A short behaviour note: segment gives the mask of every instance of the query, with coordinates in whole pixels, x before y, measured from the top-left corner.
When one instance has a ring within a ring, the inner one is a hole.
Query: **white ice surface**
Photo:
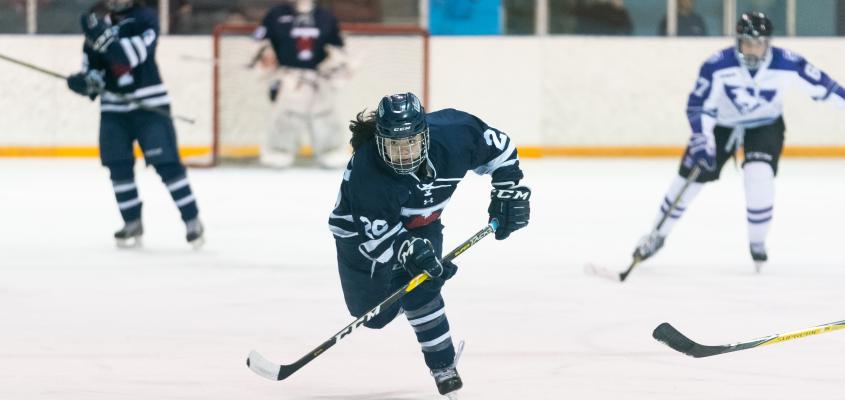
[[[189,172],[207,229],[207,246],[199,252],[191,251],[171,199],[152,169],[138,169],[140,191],[144,200],[145,248],[129,252],[116,249],[110,235],[120,224],[107,172],[94,160],[0,160],[0,399],[148,400],[153,399],[360,399],[387,400],[438,399],[410,327],[402,317],[381,331],[359,330],[284,382],[269,382],[246,369],[245,358],[252,348],[277,362],[293,362],[352,320],[345,308],[337,275],[333,241],[325,225],[341,178],[339,171],[224,168]],[[588,261],[623,270],[638,237],[647,232],[676,168],[676,160],[530,160],[522,163],[534,192],[531,225],[506,241],[484,240],[456,260],[462,269],[444,290],[453,336],[468,341],[459,369],[466,383],[461,399],[764,399],[845,398],[845,331],[704,359],[687,358],[652,340],[651,330],[667,320],[702,344],[723,344],[845,319],[845,256],[843,250],[845,162],[785,159],[778,182],[775,220],[769,242],[770,263],[755,276],[745,240],[744,198],[740,174],[728,164],[721,180],[705,189],[669,238],[663,252],[637,269],[624,285],[585,276],[581,267]],[[443,214],[447,249],[458,244],[485,224],[489,178],[469,175]]]

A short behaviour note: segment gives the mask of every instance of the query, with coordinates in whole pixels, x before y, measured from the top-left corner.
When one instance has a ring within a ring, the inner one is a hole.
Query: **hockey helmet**
[[[106,0],[105,3],[108,10],[112,12],[121,12],[133,6],[133,0]]]
[[[429,130],[425,111],[416,95],[410,93],[403,93],[383,97],[379,104],[376,116],[376,140],[379,153],[384,161],[398,174],[410,174],[416,171],[427,158],[427,151],[429,147]]]
[[[736,25],[736,52],[741,63],[751,70],[757,69],[767,56],[770,49],[769,44],[773,30],[773,25],[770,19],[762,12],[747,12],[742,14]]]

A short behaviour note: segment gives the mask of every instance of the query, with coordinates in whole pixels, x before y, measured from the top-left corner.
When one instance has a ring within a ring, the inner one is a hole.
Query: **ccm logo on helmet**
[[[406,131],[411,129],[411,127],[409,126],[405,127],[392,128],[394,132]]]
[[[496,191],[496,197],[500,199],[525,200],[529,199],[530,192],[521,191],[517,190],[501,189]]]

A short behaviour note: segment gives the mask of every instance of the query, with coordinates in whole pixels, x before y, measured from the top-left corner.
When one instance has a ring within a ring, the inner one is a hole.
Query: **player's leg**
[[[408,320],[414,331],[421,348],[425,362],[431,371],[440,394],[452,393],[462,387],[462,382],[456,368],[455,361],[456,352],[451,336],[449,323],[445,310],[445,303],[441,295],[441,289],[445,280],[451,278],[458,268],[451,262],[445,262],[442,279],[436,279],[428,280],[402,298],[401,302]],[[442,224],[436,222],[413,231],[414,236],[422,237],[430,240],[438,255],[442,255]],[[411,277],[404,271],[394,276],[394,287],[399,287],[408,281]]]
[[[285,74],[282,78],[278,96],[274,101],[270,125],[260,150],[260,162],[264,165],[279,168],[289,167],[293,164],[300,145],[300,139],[308,130],[308,112],[313,95],[313,90],[308,84],[303,84],[300,78],[301,71],[286,69]]]
[[[390,287],[391,267],[382,265],[376,266],[362,255],[358,249],[358,241],[354,239],[335,239],[340,280],[346,305],[351,315],[357,318],[362,316],[390,295]],[[389,309],[383,310],[374,318],[364,323],[364,326],[373,329],[379,329],[384,327],[400,313],[400,305],[397,301]]]
[[[725,147],[732,132],[731,128],[717,126],[714,130],[714,135],[716,147],[716,168],[712,171],[702,170],[695,182],[691,183],[679,200],[676,206],[668,216],[659,229],[643,237],[634,251],[634,256],[642,260],[648,259],[659,251],[676,223],[683,215],[687,208],[697,196],[705,183],[718,180],[722,168],[732,154]],[[654,222],[655,228],[668,212],[673,203],[678,197],[692,170],[693,166],[688,157],[689,148],[687,148],[681,162],[678,173],[671,183],[669,188],[664,196]]]
[[[749,246],[752,258],[756,262],[761,263],[767,261],[767,254],[765,243],[773,216],[775,188],[774,182],[783,147],[785,126],[782,118],[772,124],[747,130],[744,143],[745,157],[743,164],[743,169],[746,197]]]
[[[119,211],[124,222],[124,227],[113,234],[119,248],[140,246],[143,233],[143,228],[141,220],[142,202],[139,196],[134,175],[133,137],[129,128],[126,115],[115,113],[102,113],[99,136],[99,146],[101,163],[109,169],[111,179]]]
[[[138,140],[144,155],[147,164],[153,165],[167,188],[180,213],[182,221],[186,224],[186,240],[195,247],[200,247],[204,242],[204,228],[199,218],[199,212],[196,200],[191,188],[186,170],[180,159],[175,129],[171,119],[154,113],[143,111],[135,111],[132,116],[134,125],[137,130]]]
[[[345,131],[341,126],[337,113],[337,94],[336,90],[327,79],[319,79],[311,114],[310,140],[315,160],[323,167],[332,168],[341,168],[348,162],[350,155],[346,143]]]

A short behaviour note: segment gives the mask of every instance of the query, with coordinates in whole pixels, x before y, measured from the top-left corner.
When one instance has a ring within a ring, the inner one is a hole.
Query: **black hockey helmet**
[[[411,93],[402,93],[383,97],[379,104],[376,114],[376,137],[379,154],[387,164],[399,174],[410,174],[416,171],[427,158],[427,151],[429,147],[429,131],[425,111],[418,97]]]
[[[750,69],[757,69],[769,51],[769,44],[774,28],[770,19],[763,12],[746,12],[741,15],[736,25],[736,36],[737,42],[736,47],[737,53],[741,62]],[[765,51],[762,57],[752,54],[744,54],[742,50],[742,44],[743,42],[765,46]]]

